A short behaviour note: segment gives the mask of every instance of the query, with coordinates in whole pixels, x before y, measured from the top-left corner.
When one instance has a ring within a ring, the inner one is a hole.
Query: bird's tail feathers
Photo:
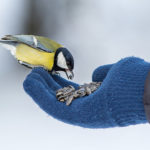
[[[17,44],[16,41],[10,40],[6,40],[0,39],[0,44],[6,44],[13,45]]]
[[[15,55],[17,42],[12,40],[7,40],[1,39],[0,41],[0,45],[3,45],[1,46],[11,51],[12,55]]]

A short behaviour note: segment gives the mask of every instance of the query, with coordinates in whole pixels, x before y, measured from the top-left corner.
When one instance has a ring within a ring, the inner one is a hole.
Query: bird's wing
[[[52,40],[48,38],[40,36],[28,35],[7,35],[1,39],[4,40],[10,40],[15,41],[19,43],[23,43],[32,47],[36,49],[40,49],[39,50],[51,53],[56,51],[59,47],[63,47],[63,46]]]

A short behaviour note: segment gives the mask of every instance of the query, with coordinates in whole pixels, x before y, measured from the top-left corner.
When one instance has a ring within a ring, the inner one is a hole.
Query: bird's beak
[[[65,70],[65,71],[67,78],[72,80],[74,76],[74,75],[73,71],[72,71],[68,69]]]

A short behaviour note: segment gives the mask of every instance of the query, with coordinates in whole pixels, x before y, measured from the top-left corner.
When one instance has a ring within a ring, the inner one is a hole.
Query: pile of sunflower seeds
[[[66,105],[70,105],[74,99],[81,97],[87,96],[89,95],[98,89],[98,88],[101,84],[101,82],[90,82],[92,83],[81,85],[80,84],[79,89],[76,90],[73,86],[69,85],[69,86],[63,88],[56,91],[56,95],[57,99],[61,102],[66,102]]]

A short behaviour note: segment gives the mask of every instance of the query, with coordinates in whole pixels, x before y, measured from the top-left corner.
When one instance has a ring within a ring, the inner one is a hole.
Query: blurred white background
[[[0,4],[0,36],[8,34],[34,34],[47,36],[66,46],[71,51],[75,58],[75,77],[74,81],[81,83],[88,82],[91,80],[92,71],[98,66],[104,64],[113,63],[127,56],[138,56],[150,62],[150,1],[146,0],[85,0],[87,1],[79,0],[74,1],[66,0],[38,0],[34,1],[28,0],[2,0]],[[149,150],[150,124],[143,125],[131,126],[123,128],[103,129],[86,129],[69,125],[56,120],[49,116],[39,108],[25,92],[24,92],[22,84],[26,76],[30,71],[30,70],[18,64],[8,51],[0,47],[0,150],[48,150],[52,149],[57,150],[77,150],[92,150],[90,149],[99,150],[99,149],[106,150],[134,150],[132,149],[140,150],[142,149]]]

